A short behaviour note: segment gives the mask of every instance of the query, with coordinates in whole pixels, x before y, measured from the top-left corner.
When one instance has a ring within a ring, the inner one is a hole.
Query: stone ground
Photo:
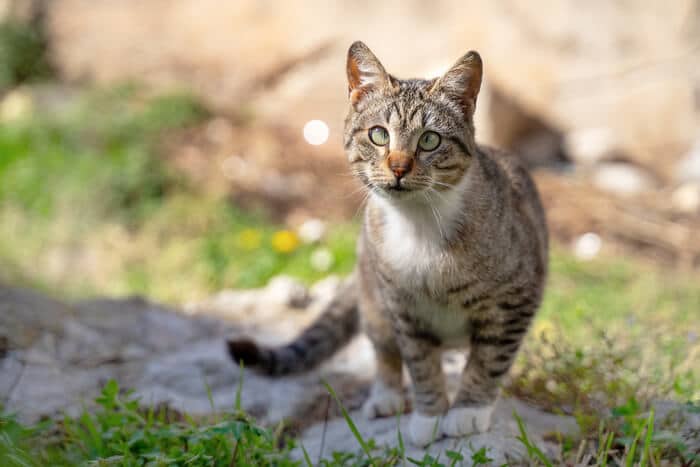
[[[125,388],[133,388],[145,405],[165,405],[179,412],[201,415],[233,408],[242,373],[226,355],[224,340],[226,335],[246,334],[270,343],[285,341],[317,315],[332,295],[340,282],[332,277],[307,290],[289,278],[279,277],[261,290],[223,292],[206,301],[177,310],[139,299],[96,299],[66,304],[33,292],[0,286],[0,404],[27,422],[68,414],[75,415],[87,406],[107,380],[114,378]],[[330,455],[334,450],[359,451],[360,447],[322,385],[322,380],[328,381],[336,390],[366,439],[374,438],[378,446],[397,446],[397,418],[365,421],[358,410],[367,393],[373,371],[372,350],[366,338],[361,336],[317,371],[294,377],[271,379],[247,371],[243,375],[241,399],[243,408],[265,425],[272,426],[284,420],[290,432],[297,434],[312,457]],[[489,456],[498,462],[525,455],[512,414],[516,411],[528,426],[528,436],[546,452],[556,455],[556,444],[545,441],[554,432],[575,433],[577,427],[574,418],[549,414],[515,400],[507,399],[498,404],[494,426],[490,432],[458,440],[446,439],[436,441],[427,450],[434,454],[449,449],[460,451],[469,459],[469,453],[484,446],[489,447]],[[444,361],[448,376],[448,387],[455,389],[455,375],[464,359],[452,354]],[[685,426],[687,430],[700,428],[699,415]],[[409,448],[409,456],[421,458],[425,451]],[[406,432],[407,416],[401,419],[401,431]],[[669,414],[674,405],[660,407]],[[214,405],[207,396],[210,389]]]

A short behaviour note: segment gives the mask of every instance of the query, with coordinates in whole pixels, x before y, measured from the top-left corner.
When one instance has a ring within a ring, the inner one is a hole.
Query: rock
[[[521,434],[512,413],[516,412],[527,428],[528,439],[551,458],[556,458],[558,449],[554,443],[544,441],[543,437],[557,432],[566,435],[574,435],[579,431],[573,418],[546,414],[514,400],[508,399],[499,401],[493,416],[493,424],[490,430],[484,433],[477,433],[461,439],[447,438],[436,440],[426,450],[415,447],[404,441],[407,457],[422,459],[426,451],[435,457],[439,454],[443,457],[446,450],[461,452],[465,459],[461,465],[472,465],[471,455],[483,447],[496,466],[510,461],[527,459],[527,448],[516,438]],[[346,451],[361,454],[362,450],[344,419],[339,418],[326,423],[319,423],[306,430],[299,442],[312,457],[312,461],[329,457],[334,451]],[[359,411],[349,413],[364,440],[375,440],[377,448],[376,453],[381,453],[384,448],[394,448],[399,446],[398,436],[399,430],[405,441],[410,415],[405,415],[398,420],[392,417],[372,420],[365,419]],[[301,459],[302,454],[299,448],[295,454]]]
[[[567,154],[575,163],[589,166],[602,161],[610,154],[616,150],[619,144],[610,128],[591,128],[575,129],[569,132],[565,135],[564,142],[565,149]]]
[[[688,214],[696,214],[700,213],[700,181],[696,182],[686,182],[674,190],[671,196],[671,201],[673,206],[677,211]]]
[[[682,182],[693,181],[700,182],[700,139],[697,139],[694,145],[682,159],[678,163],[676,171],[676,179]]]
[[[560,167],[569,160],[563,149],[563,138],[561,132],[545,120],[539,115],[534,113],[520,102],[515,95],[508,94],[487,80],[480,93],[475,120],[478,140],[484,143],[511,150],[520,156],[528,167]]]
[[[656,401],[652,404],[655,412],[655,432],[659,434],[673,434],[682,439],[685,446],[685,453],[696,453],[700,452],[700,406],[696,401],[694,405],[690,403],[682,404],[670,401]]]
[[[595,166],[592,176],[592,180],[595,186],[605,191],[624,196],[631,196],[652,190],[657,186],[657,182],[650,172],[640,167],[629,163],[621,162],[605,162]]]
[[[600,252],[602,245],[602,240],[600,236],[593,232],[587,232],[576,239],[574,243],[574,254],[578,259],[586,261],[595,258]]]

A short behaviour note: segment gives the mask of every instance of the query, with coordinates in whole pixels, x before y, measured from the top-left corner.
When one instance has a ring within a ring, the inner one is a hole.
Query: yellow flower
[[[544,319],[536,321],[533,327],[533,333],[538,339],[543,338],[547,340],[551,340],[556,333],[556,329],[554,325],[551,321]]]
[[[250,229],[245,229],[240,232],[237,237],[237,245],[241,248],[248,250],[253,250],[259,248],[261,244],[262,237],[262,233],[258,230],[248,228]]]
[[[275,233],[272,238],[272,245],[275,250],[282,253],[289,253],[295,250],[298,246],[300,242],[298,236],[294,232],[287,230],[283,230]]]

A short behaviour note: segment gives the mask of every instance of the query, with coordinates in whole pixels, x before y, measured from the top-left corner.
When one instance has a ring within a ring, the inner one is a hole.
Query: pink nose
[[[388,158],[388,163],[389,169],[393,172],[397,179],[401,179],[403,177],[412,170],[414,162],[412,157],[399,153],[391,153]]]

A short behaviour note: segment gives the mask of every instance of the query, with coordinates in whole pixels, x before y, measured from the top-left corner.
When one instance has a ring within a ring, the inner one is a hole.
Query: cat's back
[[[508,194],[503,201],[510,204],[514,215],[518,218],[517,221],[525,223],[530,229],[530,234],[536,236],[538,245],[542,256],[547,257],[548,238],[545,212],[535,183],[530,173],[518,155],[507,151],[487,146],[478,146],[485,159],[485,163],[493,165],[492,170],[500,174],[498,183],[503,185],[499,188]]]

